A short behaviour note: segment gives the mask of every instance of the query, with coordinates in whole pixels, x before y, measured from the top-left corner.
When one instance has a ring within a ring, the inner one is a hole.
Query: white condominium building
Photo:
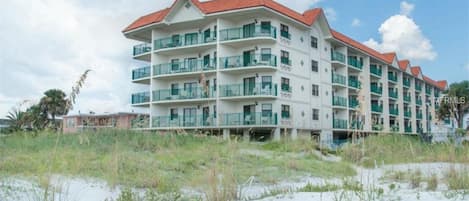
[[[299,13],[271,0],[214,0],[201,2],[197,0],[175,0],[171,7],[140,17],[123,31],[125,37],[141,42],[133,48],[133,59],[147,62],[147,66],[132,70],[132,82],[148,86],[146,90],[132,95],[131,102],[133,106],[147,108],[150,115],[149,123],[143,129],[164,131],[177,129],[211,131],[225,134],[262,135],[278,139],[284,134],[295,138],[299,135],[320,135],[321,142],[329,144],[334,140],[343,139],[350,131],[357,130],[365,132],[390,132],[414,134],[429,131],[431,122],[436,121],[435,112],[438,107],[436,99],[446,87],[446,81],[435,81],[423,75],[420,67],[412,67],[408,60],[399,61],[395,53],[380,53],[330,28],[322,9],[318,8]]]

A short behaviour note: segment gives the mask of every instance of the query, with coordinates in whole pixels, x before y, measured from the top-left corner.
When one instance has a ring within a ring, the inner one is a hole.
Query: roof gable
[[[412,75],[420,79],[423,79],[422,74],[422,72],[420,66],[413,66],[415,67],[411,67],[411,71]]]
[[[202,19],[204,15],[195,2],[199,2],[198,1],[186,0],[176,0],[170,8],[170,10],[166,15],[164,19],[166,21],[169,23],[175,23],[185,21],[189,19],[192,20]]]

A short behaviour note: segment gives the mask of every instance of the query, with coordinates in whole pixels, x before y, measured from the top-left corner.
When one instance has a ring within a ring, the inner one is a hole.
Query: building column
[[[298,137],[298,130],[296,129],[292,129],[291,134],[291,136],[292,140],[296,140]]]
[[[223,129],[223,139],[226,140],[230,140],[230,130],[228,129]]]
[[[273,141],[280,141],[281,137],[280,136],[280,131],[281,133],[280,128],[275,128],[274,133],[273,131],[273,135],[272,137]]]
[[[251,141],[250,140],[250,131],[248,130],[243,130],[243,140],[247,142]]]

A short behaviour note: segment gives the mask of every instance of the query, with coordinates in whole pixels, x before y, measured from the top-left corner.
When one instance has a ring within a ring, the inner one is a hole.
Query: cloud
[[[322,0],[294,0],[296,1],[288,0],[275,0],[278,2],[284,5],[288,5],[288,7],[296,11],[301,13],[311,8]]]
[[[397,52],[400,58],[414,60],[433,60],[437,57],[437,53],[434,50],[430,40],[423,34],[419,26],[414,22],[416,21],[405,15],[399,14],[390,17],[382,23],[378,31],[381,36],[381,42],[371,38],[363,43],[368,46],[382,52]]]
[[[334,9],[329,7],[330,8],[325,8],[324,11],[325,14],[327,19],[330,21],[336,21],[337,19],[337,13]]]
[[[351,26],[356,27],[361,26],[361,22],[358,18],[354,18],[352,21]]]
[[[405,1],[402,1],[400,4],[400,14],[403,15],[409,16],[413,10],[414,10],[415,6],[414,4],[411,4]]]

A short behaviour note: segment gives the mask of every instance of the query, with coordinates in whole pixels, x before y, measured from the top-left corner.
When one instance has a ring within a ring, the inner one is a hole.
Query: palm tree
[[[41,109],[51,117],[53,125],[55,129],[55,120],[56,116],[64,115],[68,113],[66,95],[62,90],[56,89],[50,89],[44,93],[45,96],[41,99],[39,104]]]
[[[21,111],[19,108],[15,107],[13,108],[12,108],[10,112],[9,111],[6,117],[11,121],[9,128],[13,131],[17,131],[20,130],[24,127],[25,123],[25,112]]]

